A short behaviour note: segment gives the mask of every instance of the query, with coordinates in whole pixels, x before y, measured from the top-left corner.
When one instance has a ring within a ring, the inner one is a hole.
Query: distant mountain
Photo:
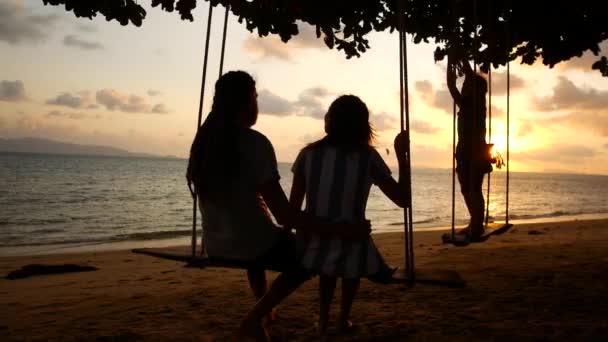
[[[150,154],[139,153],[135,153],[120,149],[108,146],[90,145],[83,145],[70,143],[66,143],[52,140],[35,138],[4,139],[0,138],[0,152],[27,153],[50,154],[78,155],[99,156],[139,157],[164,158],[178,158],[173,156],[162,156]]]

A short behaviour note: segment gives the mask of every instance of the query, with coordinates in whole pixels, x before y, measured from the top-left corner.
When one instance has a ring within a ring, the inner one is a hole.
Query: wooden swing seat
[[[132,250],[133,253],[142,254],[173,261],[182,262],[186,264],[185,266],[203,269],[206,268],[222,268],[241,269],[246,270],[257,265],[249,261],[218,258],[211,258],[204,256],[198,256],[192,257],[191,253],[186,248],[141,248]],[[464,281],[457,272],[446,270],[433,270],[417,269],[413,279],[407,275],[404,269],[399,268],[395,272],[389,279],[378,280],[370,279],[373,282],[381,284],[407,284],[411,285],[415,283],[452,287],[455,288],[462,288],[466,285]],[[267,269],[271,271],[279,271],[272,269]]]
[[[456,235],[453,239],[451,233],[446,233],[442,235],[442,240],[443,244],[450,244],[461,247],[467,246],[471,243],[485,242],[491,237],[497,235],[501,235],[507,232],[513,225],[508,223],[490,223],[485,226],[485,230],[483,235],[475,240],[471,240],[465,236],[460,236]]]

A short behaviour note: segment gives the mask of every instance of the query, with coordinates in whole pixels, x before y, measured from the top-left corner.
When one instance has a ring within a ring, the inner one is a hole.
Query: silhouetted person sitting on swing
[[[267,209],[271,211],[278,223],[302,231],[331,236],[355,239],[368,239],[370,231],[369,222],[351,223],[328,223],[300,211],[291,206],[279,183],[279,175],[274,150],[270,142],[265,136],[251,128],[258,119],[257,94],[254,79],[244,71],[231,71],[221,76],[215,84],[215,92],[211,110],[203,125],[199,128],[191,148],[187,174],[188,185],[194,184],[193,195],[198,196],[203,225],[203,237],[209,257],[248,262],[250,266],[247,271],[250,286],[258,301],[242,323],[240,333],[258,340],[268,339],[267,333],[261,323],[263,317],[268,316],[272,309],[310,277],[310,273],[300,265],[300,258],[296,251],[296,240],[290,229],[282,229],[274,224]],[[267,292],[265,268],[281,272]]]
[[[470,215],[470,222],[468,226],[457,233],[458,237],[472,241],[481,241],[484,233],[484,201],[482,186],[484,175],[492,171],[488,146],[485,141],[486,129],[486,101],[487,83],[484,77],[474,72],[467,60],[454,61],[454,56],[448,55],[447,85],[454,100],[459,109],[457,121],[458,140],[455,157],[457,164],[456,170],[464,199]],[[466,75],[460,93],[456,85],[457,72],[459,70]]]
[[[342,95],[332,102],[324,118],[326,135],[322,139],[310,144],[300,152],[292,168],[294,174],[290,197],[290,202],[299,209],[306,197],[306,211],[335,222],[356,222],[365,220],[365,211],[370,190],[372,184],[377,185],[388,198],[401,207],[406,205],[407,195],[402,184],[408,176],[404,152],[408,142],[407,135],[402,132],[395,139],[395,149],[399,164],[399,184],[394,180],[388,167],[380,155],[372,146],[375,134],[369,120],[369,111],[365,103],[359,98],[353,95]],[[307,269],[320,276],[319,299],[319,332],[324,336],[328,327],[330,307],[338,278],[342,279],[340,310],[338,326],[339,330],[345,332],[353,331],[353,325],[349,318],[353,303],[359,288],[361,276],[380,283],[391,279],[395,269],[390,268],[385,262],[371,238],[358,241],[346,241],[337,237],[330,238],[308,233],[297,233],[303,252],[301,264]]]

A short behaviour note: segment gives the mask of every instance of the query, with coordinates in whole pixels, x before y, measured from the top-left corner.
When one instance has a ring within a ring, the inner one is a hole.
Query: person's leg
[[[289,272],[280,274],[271,285],[269,290],[265,294],[248,313],[241,323],[240,328],[240,335],[254,338],[257,340],[267,340],[268,336],[262,324],[262,318],[267,315],[283,300],[310,277],[304,272]]]
[[[350,314],[355,297],[359,289],[360,285],[360,278],[354,279],[342,279],[342,288],[341,307],[339,319],[339,329],[344,332],[347,332],[352,329],[352,323],[350,320]]]
[[[265,270],[262,268],[251,268],[247,270],[247,274],[250,287],[256,299],[257,300],[261,299],[267,291],[267,282],[265,274]],[[268,314],[267,320],[268,319],[267,323],[270,323],[276,320],[277,313],[276,308],[272,308],[274,309]]]
[[[471,201],[470,180],[470,176],[467,168],[463,167],[457,170],[458,179],[460,186],[461,192],[463,196],[464,201],[470,216],[469,226],[458,233],[464,233],[468,234],[473,221],[472,219],[474,210],[473,207],[473,202]]]
[[[276,306],[302,284],[311,278],[309,272],[301,267],[299,257],[296,252],[296,243],[294,235],[286,232],[275,245],[272,249],[258,260],[262,264],[269,269],[281,272],[277,278],[273,281],[268,290],[248,313],[241,323],[240,328],[240,335],[251,337],[260,340],[268,339],[267,333],[262,325],[262,320],[265,316],[269,315]]]
[[[336,278],[328,276],[321,275],[319,282],[319,318],[318,325],[319,333],[323,334],[327,331],[329,319],[329,315],[331,304],[333,298],[336,285]]]
[[[259,300],[266,293],[267,289],[267,283],[264,269],[258,268],[251,268],[247,270],[247,275],[250,287],[256,299]]]
[[[471,219],[472,235],[479,235],[483,234],[484,228],[484,213],[485,205],[482,186],[483,185],[484,173],[479,172],[473,175],[472,180],[470,192],[471,194]]]

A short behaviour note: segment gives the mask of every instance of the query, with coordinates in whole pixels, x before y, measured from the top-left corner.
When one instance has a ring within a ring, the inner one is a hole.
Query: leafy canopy
[[[435,60],[442,60],[450,49],[467,58],[476,60],[483,68],[495,67],[520,57],[522,63],[531,64],[538,60],[550,67],[574,57],[579,57],[588,49],[597,56],[600,51],[599,44],[608,38],[608,1],[580,0],[403,0],[406,22],[406,31],[412,35],[415,43],[426,42],[436,42]],[[252,32],[256,31],[261,36],[278,35],[285,43],[298,33],[296,22],[302,21],[316,27],[317,37],[323,37],[326,46],[343,51],[347,58],[358,56],[370,48],[367,36],[372,31],[398,30],[398,0],[207,0],[214,6],[220,5],[229,6],[233,14]],[[123,25],[141,26],[147,12],[134,0],[42,0],[45,5],[65,5],[65,9],[72,12],[78,17],[93,18],[99,13],[109,21],[116,20]],[[192,12],[201,0],[152,0],[151,5],[169,12],[177,11],[183,20],[193,20]],[[591,66],[608,77],[608,61],[605,55]]]

